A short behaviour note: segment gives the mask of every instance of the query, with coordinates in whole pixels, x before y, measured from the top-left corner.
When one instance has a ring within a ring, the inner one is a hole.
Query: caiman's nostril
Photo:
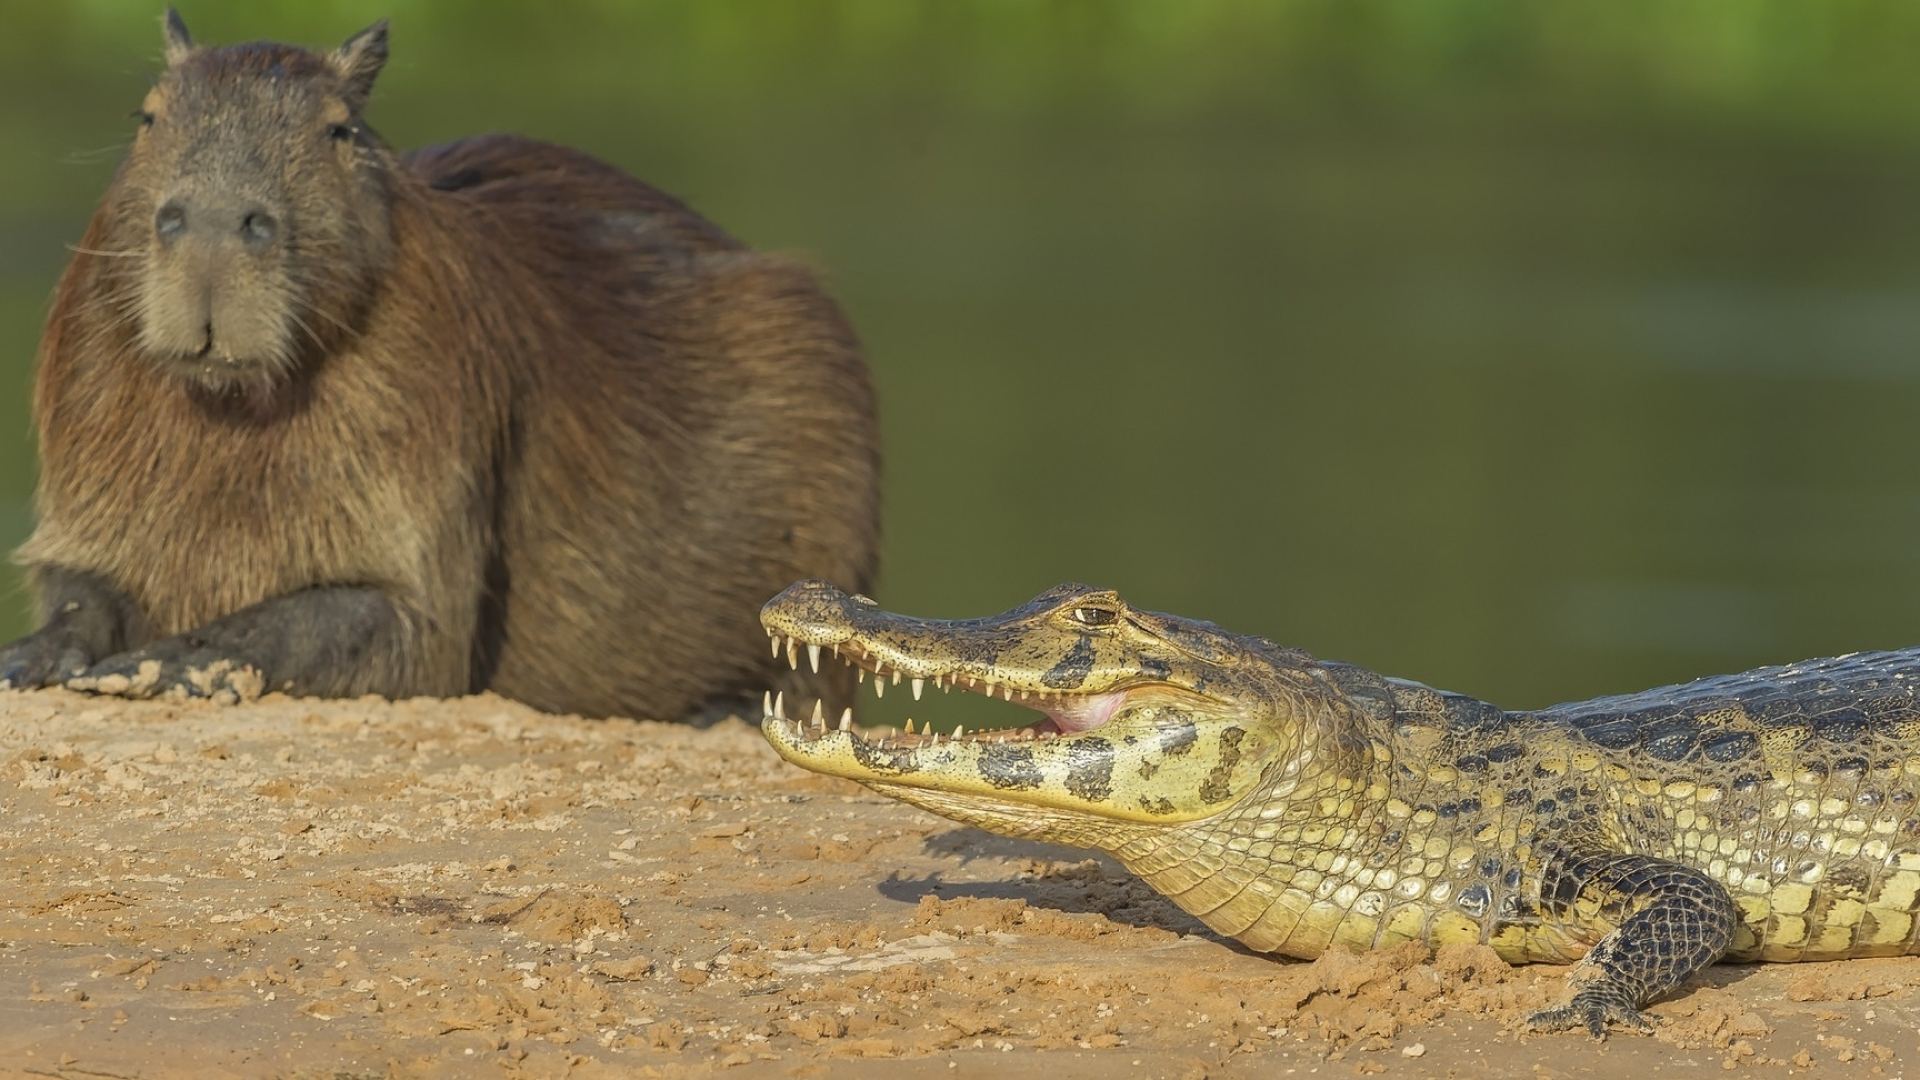
[[[262,247],[272,242],[277,235],[278,229],[277,219],[272,215],[264,211],[252,211],[243,218],[240,229],[244,241],[251,247]]]
[[[161,240],[170,242],[177,239],[186,231],[187,217],[185,209],[178,200],[171,200],[164,204],[156,214],[155,223],[156,231]]]

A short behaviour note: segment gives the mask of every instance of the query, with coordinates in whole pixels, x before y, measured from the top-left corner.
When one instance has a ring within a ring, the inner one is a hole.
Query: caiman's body
[[[782,593],[762,614],[778,648],[825,647],[869,672],[996,692],[1049,714],[1033,728],[961,738],[877,737],[769,716],[764,731],[787,759],[996,832],[1102,849],[1212,927],[1256,949],[1309,958],[1331,947],[1484,941],[1509,961],[1579,961],[1569,1002],[1532,1017],[1538,1027],[1584,1026],[1599,1036],[1610,1019],[1644,1026],[1637,1008],[1714,960],[1811,960],[1913,953],[1920,893],[1920,649],[1819,660],[1521,714],[1190,621],[1128,609],[1113,593],[1064,585],[1003,616],[951,623],[903,618],[810,581]]]

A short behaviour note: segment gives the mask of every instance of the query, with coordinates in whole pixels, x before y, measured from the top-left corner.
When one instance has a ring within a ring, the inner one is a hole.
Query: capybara
[[[16,688],[59,684],[125,694],[457,695],[487,689],[553,711],[684,719],[783,687],[791,709],[845,705],[852,683],[772,655],[756,617],[761,603],[797,578],[822,577],[850,590],[867,587],[877,561],[878,438],[871,380],[847,321],[804,267],[749,250],[675,199],[581,152],[509,135],[488,135],[399,156],[366,124],[362,112],[389,51],[384,21],[327,54],[272,42],[201,48],[172,9],[165,16],[166,69],[143,103],[133,144],[59,283],[38,355],[35,408],[41,458],[37,527],[20,551],[45,624],[0,652],[0,680]]]

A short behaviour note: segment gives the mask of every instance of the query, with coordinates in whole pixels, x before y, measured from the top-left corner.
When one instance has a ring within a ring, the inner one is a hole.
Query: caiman
[[[1819,659],[1533,711],[1515,711],[1225,631],[1211,624],[1130,608],[1115,592],[1065,584],[999,616],[950,622],[905,617],[810,580],[783,591],[761,613],[775,652],[819,666],[824,649],[886,686],[963,688],[1035,708],[1045,717],[1020,730],[880,735],[823,717],[787,720],[783,702],[770,702],[762,730],[785,759],[995,833],[1103,850],[1209,926],[1255,950],[1311,959],[1329,948],[1484,942],[1509,962],[1573,962],[1566,1000],[1527,1017],[1535,1030],[1582,1028],[1603,1039],[1611,1023],[1649,1030],[1640,1008],[1716,960],[1819,960],[1914,953],[1920,874],[1920,649]]]

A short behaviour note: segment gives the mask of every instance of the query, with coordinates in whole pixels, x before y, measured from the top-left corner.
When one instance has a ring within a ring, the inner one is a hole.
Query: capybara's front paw
[[[44,630],[0,647],[0,689],[24,690],[56,685],[86,670],[93,658],[86,649],[67,635],[51,629]]]
[[[66,680],[66,685],[72,689],[132,698],[171,697],[210,698],[227,702],[256,699],[265,687],[258,669],[187,637],[169,638],[143,649],[113,656]]]

